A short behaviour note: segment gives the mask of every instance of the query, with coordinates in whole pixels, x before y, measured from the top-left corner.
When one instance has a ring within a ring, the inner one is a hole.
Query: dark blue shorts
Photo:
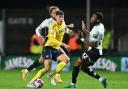
[[[50,59],[56,61],[58,56],[59,56],[64,53],[62,53],[62,52],[52,47],[48,46],[44,47],[42,54],[42,58],[46,59]]]

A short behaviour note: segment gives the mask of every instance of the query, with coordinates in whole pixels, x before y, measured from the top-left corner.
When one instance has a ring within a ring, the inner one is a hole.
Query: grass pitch
[[[29,81],[34,75],[34,74],[38,72],[37,71],[33,71],[29,72],[27,79],[27,80],[25,83],[21,78],[21,70],[10,70],[8,71],[0,70],[0,89],[29,89],[31,88],[27,88],[26,85]],[[128,73],[114,72],[97,71],[100,75],[105,76],[108,80],[108,85],[107,89],[128,89]],[[78,84],[77,82],[78,87],[75,89],[104,89],[102,85],[98,80],[94,79],[86,74],[85,74],[81,71],[78,78]],[[64,82],[65,83],[57,83],[57,86],[52,86],[46,76],[47,76],[48,73],[44,76],[41,78],[44,82],[44,87],[43,85],[42,89],[70,89],[68,88],[63,88],[66,86],[71,82],[71,72],[61,72],[61,76]]]

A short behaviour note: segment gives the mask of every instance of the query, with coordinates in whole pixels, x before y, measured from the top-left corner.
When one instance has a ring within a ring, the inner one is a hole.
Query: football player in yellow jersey
[[[55,21],[56,13],[59,9],[57,6],[50,6],[48,10],[49,10],[49,14],[51,17],[47,19],[46,19],[43,21],[42,22],[36,29],[36,31],[35,29],[36,33],[40,40],[44,40],[44,36],[43,38],[41,32],[42,31],[46,34],[42,34],[46,37],[47,37],[48,30],[45,28],[49,28],[51,23],[53,23]],[[39,60],[43,60],[42,56],[42,52],[41,55],[39,59],[34,61],[31,65],[24,69],[22,69],[22,78],[25,82],[26,80],[26,78],[28,74],[31,70],[40,66],[41,64]],[[62,83],[63,81],[61,78],[60,73],[59,73],[55,75],[54,78],[57,82]],[[63,52],[64,54],[65,52],[65,55],[69,58],[67,59],[71,59],[67,56],[66,52],[63,50],[64,49],[60,47],[59,50]],[[66,25],[70,28],[73,28],[74,26],[74,24]],[[72,33],[70,30],[66,32],[71,33]],[[44,47],[44,44],[43,45]]]
[[[48,77],[51,81],[52,86],[53,85],[56,85],[56,83],[53,77],[56,74],[63,70],[63,69],[69,61],[69,60],[65,55],[64,53],[63,53],[59,50],[60,46],[64,46],[69,52],[70,49],[68,45],[62,42],[63,38],[64,35],[67,29],[68,29],[64,22],[64,12],[60,11],[57,11],[56,14],[56,21],[55,21],[51,24],[49,29],[48,36],[47,40],[44,46],[44,49],[42,54],[43,60],[40,60],[40,63],[41,61],[43,65],[44,63],[44,68],[38,71],[38,72],[33,78],[28,85],[28,87],[34,87],[33,84],[34,81],[42,76],[47,72],[50,70],[51,66],[51,64],[52,60],[56,61],[60,61],[59,62],[57,66],[54,71],[49,74]]]

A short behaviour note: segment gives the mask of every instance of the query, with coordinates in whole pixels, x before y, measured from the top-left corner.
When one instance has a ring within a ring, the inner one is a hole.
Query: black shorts
[[[80,58],[81,59],[83,64],[87,66],[91,66],[97,61],[100,56],[99,50],[95,48],[92,48],[92,49],[88,51],[84,50],[82,52]]]
[[[62,52],[52,47],[48,46],[47,46],[45,47],[44,48],[42,54],[42,58],[45,59],[50,59],[56,61],[58,56],[64,53],[62,53]]]

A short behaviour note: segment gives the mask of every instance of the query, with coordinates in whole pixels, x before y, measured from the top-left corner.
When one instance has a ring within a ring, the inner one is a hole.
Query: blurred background
[[[88,17],[90,17],[93,12],[100,11],[104,14],[104,18],[103,23],[105,27],[106,32],[105,33],[105,37],[103,43],[103,48],[104,54],[94,66],[94,68],[113,71],[123,71],[128,72],[128,27],[127,23],[128,19],[128,8],[125,1],[123,0],[6,0],[2,0],[0,4],[0,64],[1,64],[0,68],[3,69],[7,69],[24,68],[28,66],[35,60],[39,58],[41,48],[40,47],[31,49],[32,45],[31,44],[36,42],[31,41],[37,38],[34,35],[36,27],[41,23],[44,19],[49,18],[49,13],[48,15],[47,7],[51,5],[55,5],[65,12],[65,20],[66,24],[74,23],[75,27],[74,29],[76,33],[81,30],[81,22],[83,19],[85,23],[88,23]],[[64,41],[65,43],[69,44],[72,49],[70,54],[69,55],[72,60],[73,61],[78,58],[79,47],[76,43],[72,43],[78,38],[75,38],[75,36],[69,37],[70,36],[65,36]],[[67,70],[69,70],[72,64],[68,66]]]

